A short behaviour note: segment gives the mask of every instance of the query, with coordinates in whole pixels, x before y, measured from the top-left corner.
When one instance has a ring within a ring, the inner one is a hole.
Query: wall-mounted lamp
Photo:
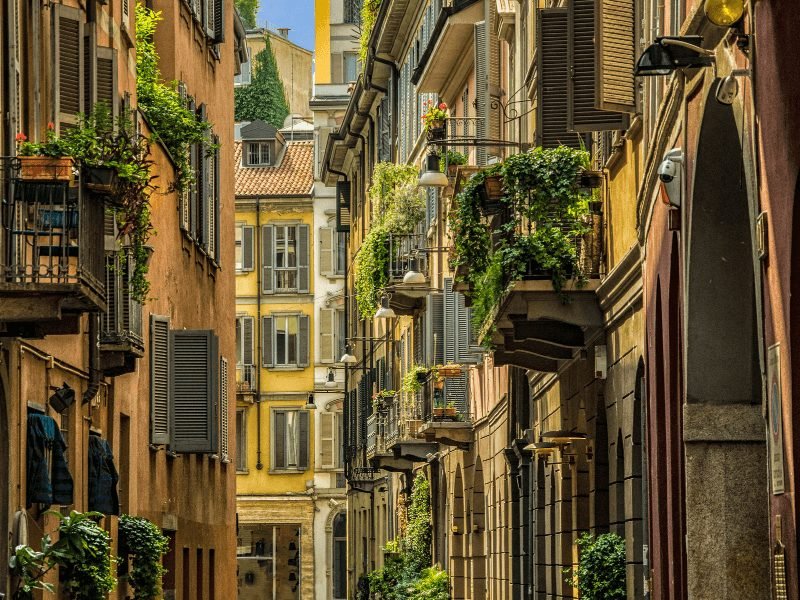
[[[312,410],[316,409],[316,406],[314,401],[314,397],[313,393],[309,393],[307,398],[307,402],[305,406],[303,407],[307,410]]]
[[[446,187],[449,183],[446,174],[440,171],[440,158],[438,154],[431,152],[426,156],[424,169],[420,176],[418,184],[421,187]]]
[[[636,63],[634,74],[638,76],[653,76],[668,75],[673,71],[680,68],[696,68],[714,65],[714,52],[700,47],[703,40],[702,36],[690,35],[692,36],[669,36],[657,37],[651,45],[645,50]]]
[[[577,441],[585,441],[591,438],[587,433],[564,430],[553,430],[541,434],[542,439],[558,445],[565,445]]]
[[[419,262],[416,256],[412,256],[409,260],[409,270],[404,274],[403,281],[404,284],[419,285],[426,283],[426,278],[424,274],[419,271]]]
[[[739,85],[736,78],[743,76],[750,76],[752,72],[748,69],[737,69],[732,71],[718,82],[715,93],[716,100],[722,104],[727,105],[731,105],[737,96],[739,89]]]
[[[706,0],[704,4],[704,11],[707,18],[715,25],[722,27],[730,27],[740,20],[744,12],[744,0]]]
[[[529,444],[523,448],[523,450],[532,451],[536,458],[542,458],[546,459],[555,453],[559,446],[556,443],[539,441]]]
[[[374,317],[378,319],[382,319],[395,318],[396,314],[393,309],[389,305],[389,296],[383,296],[381,300],[381,305],[379,309],[375,313]]]
[[[356,364],[358,361],[356,357],[351,353],[352,349],[350,344],[345,344],[345,353],[341,356],[340,362],[346,364],[344,365],[351,364]]]
[[[326,388],[334,388],[338,386],[335,380],[335,374],[333,369],[329,367],[324,386]]]
[[[50,406],[58,413],[62,413],[70,407],[74,403],[75,397],[75,392],[65,381],[61,388],[51,387],[54,392],[49,399]]]

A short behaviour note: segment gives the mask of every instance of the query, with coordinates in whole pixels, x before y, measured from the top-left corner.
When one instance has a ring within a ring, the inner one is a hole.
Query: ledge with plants
[[[458,282],[466,286],[470,295],[474,326],[485,333],[502,298],[515,282],[527,278],[551,280],[555,292],[560,293],[568,280],[573,279],[579,287],[585,282],[586,276],[581,254],[584,250],[584,238],[593,228],[592,211],[594,192],[581,184],[581,175],[588,167],[590,160],[588,152],[563,146],[550,149],[539,148],[512,156],[501,164],[494,165],[474,175],[465,185],[455,201],[449,216],[449,224],[453,240],[451,263],[456,270]],[[485,216],[499,213],[499,225],[492,230]]]
[[[403,377],[401,391],[408,393],[413,394],[422,389],[432,370],[428,367],[414,364],[408,370]]]

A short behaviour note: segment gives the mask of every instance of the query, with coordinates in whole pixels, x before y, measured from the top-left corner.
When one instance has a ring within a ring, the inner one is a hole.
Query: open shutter
[[[223,43],[225,40],[225,0],[213,0],[215,13],[214,18],[214,42],[218,43]]]
[[[250,226],[242,226],[242,271],[252,271],[254,268],[254,227]]]
[[[444,350],[446,363],[454,363],[459,361],[459,346],[462,336],[462,326],[460,317],[464,314],[463,303],[463,298],[453,290],[453,278],[444,278],[444,331],[445,339]],[[461,412],[468,411],[466,372],[459,377],[446,379],[444,393],[446,403],[452,403]]]
[[[274,226],[270,225],[266,225],[262,227],[262,249],[261,253],[262,273],[262,293],[266,294],[270,294],[274,293],[274,278],[273,274],[274,254]]]
[[[486,42],[487,46],[485,54],[486,68],[486,73],[488,80],[488,99],[486,112],[488,135],[491,139],[500,139],[502,135],[502,111],[491,109],[492,99],[500,100],[501,77],[500,41],[497,35],[498,25],[497,2],[490,1],[485,3],[486,18]],[[492,154],[496,155],[499,149],[492,149]]]
[[[216,414],[218,357],[216,336],[209,330],[177,330],[170,333],[171,357],[172,436],[171,447],[175,452],[194,453],[213,453],[217,451],[217,423]]]
[[[150,440],[152,444],[170,444],[170,392],[169,388],[170,372],[170,341],[169,318],[164,316],[150,315],[150,372],[151,376],[150,389],[150,397],[151,411],[150,420]]]
[[[337,181],[336,186],[336,231],[342,233],[348,233],[350,230],[351,214],[351,185],[349,181]]]
[[[428,294],[426,315],[425,316],[426,344],[426,361],[430,364],[444,364],[444,306],[443,295],[439,293]]]
[[[300,315],[298,318],[298,335],[297,339],[298,343],[298,347],[297,354],[299,367],[307,367],[309,364],[309,342],[310,328],[309,317],[306,315]]]
[[[635,4],[632,0],[604,0],[598,4],[596,15],[596,33],[595,40],[597,51],[595,59],[597,72],[596,106],[604,110],[634,113],[636,109],[636,85],[634,77],[634,67],[636,43]]]
[[[595,38],[595,6],[600,0],[570,0],[568,11],[568,54],[569,74],[567,90],[568,102],[567,129],[580,132],[624,129],[627,125],[627,115],[623,113],[598,110],[596,106],[596,84],[597,80]]]
[[[254,365],[254,321],[253,317],[246,316],[240,318],[242,330],[241,332],[242,338],[242,364],[247,365]]]
[[[298,469],[306,469],[309,467],[310,441],[310,425],[309,412],[302,410],[298,412],[298,450],[297,454],[298,460]]]
[[[58,123],[59,131],[77,122],[77,114],[81,112],[83,108],[84,76],[83,23],[80,11],[62,6],[58,8],[56,34],[57,62],[55,88],[56,92]]]
[[[274,441],[273,446],[274,454],[272,464],[273,468],[281,469],[286,467],[286,440],[287,436],[286,425],[286,413],[282,411],[276,411],[273,413],[274,421],[273,437]]]
[[[485,20],[474,24],[474,55],[476,95],[475,99],[476,115],[478,119],[476,123],[476,137],[483,140],[488,136],[489,91],[487,47],[487,29]],[[487,152],[485,146],[478,146],[476,150],[477,166],[486,166],[487,158]]]
[[[274,367],[274,332],[273,317],[266,316],[262,318],[262,365],[265,367]]]
[[[319,362],[324,363],[331,363],[336,360],[335,351],[335,315],[336,309],[321,307],[319,317],[319,329],[320,351]]]
[[[114,116],[115,115],[118,104],[117,98],[116,59],[116,53],[112,48],[100,47],[97,50],[95,73],[96,89],[96,102],[101,102],[108,106]]]
[[[323,274],[330,274],[334,272],[335,263],[334,256],[334,232],[332,228],[328,227],[319,227],[320,249],[320,258],[319,271]]]
[[[539,9],[537,24],[537,51],[539,64],[537,124],[536,131],[536,145],[549,148],[565,145],[577,148],[581,145],[579,135],[567,132],[567,90],[568,68],[567,61],[568,41],[567,37],[568,23],[567,8]]]
[[[210,148],[204,148],[206,177],[205,178],[205,199],[204,203],[205,217],[205,232],[204,237],[206,249],[211,258],[216,258],[216,233],[217,229],[216,216],[217,218],[216,204],[215,157],[216,151],[209,153]],[[212,142],[214,141],[214,137],[212,137]]]
[[[223,263],[220,257],[220,235],[221,195],[220,166],[220,159],[219,136],[214,136],[215,149],[212,158],[212,166],[214,186],[212,191],[214,228],[213,231],[214,241],[212,247],[217,264]]]
[[[223,462],[230,462],[229,453],[229,381],[228,362],[225,357],[220,357],[219,380],[219,413],[220,431],[219,435],[220,457]]]
[[[320,467],[324,469],[336,468],[336,457],[334,441],[335,435],[335,413],[324,412],[320,414]]]
[[[214,38],[216,29],[215,22],[215,8],[216,0],[203,0],[204,4],[204,24],[206,35],[210,38]]]
[[[309,283],[310,263],[309,230],[309,225],[302,224],[297,226],[297,255],[298,273],[297,277],[299,293],[308,293],[310,289]]]

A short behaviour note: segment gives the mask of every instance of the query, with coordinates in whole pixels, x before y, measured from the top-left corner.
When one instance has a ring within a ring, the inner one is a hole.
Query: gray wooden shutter
[[[273,318],[269,316],[263,316],[262,320],[262,365],[265,367],[274,367],[274,331]]]
[[[297,454],[298,458],[298,469],[306,470],[309,466],[310,427],[309,412],[302,410],[298,412],[298,450]]]
[[[577,148],[581,145],[579,135],[567,132],[567,87],[568,71],[567,58],[568,42],[567,37],[568,17],[566,8],[539,9],[537,24],[537,50],[539,66],[538,89],[538,102],[536,136],[536,145],[549,148],[565,145]]]
[[[210,38],[214,38],[216,29],[215,22],[215,0],[204,0],[204,24],[206,35]]]
[[[247,365],[254,365],[254,317],[246,316],[240,318],[242,330],[242,364]]]
[[[171,384],[173,433],[170,447],[176,452],[197,453],[213,453],[217,451],[217,377],[218,363],[217,338],[211,330],[179,330],[171,332]]]
[[[486,50],[485,54],[487,82],[487,103],[486,112],[488,137],[492,139],[500,139],[502,135],[501,111],[491,109],[491,99],[493,94],[497,94],[501,87],[501,72],[500,41],[497,35],[498,23],[497,2],[487,2],[485,6],[486,16],[485,26],[486,38]],[[492,154],[497,154],[498,149],[492,149]]]
[[[286,440],[287,436],[286,425],[286,413],[282,411],[276,411],[273,413],[274,423],[273,436],[274,442],[273,447],[274,451],[273,462],[272,461],[273,468],[281,469],[286,467]]]
[[[489,90],[489,84],[487,66],[487,29],[485,20],[474,24],[474,57],[476,89],[475,94],[476,115],[478,119],[476,123],[476,137],[483,140],[488,136]],[[487,152],[485,146],[479,146],[476,150],[477,166],[484,166],[487,161]]]
[[[242,229],[242,271],[252,271],[254,268],[254,227],[245,225]]]
[[[262,269],[262,293],[266,294],[270,294],[274,293],[274,271],[273,267],[274,261],[274,226],[270,225],[266,225],[262,227],[262,249],[261,253]]]
[[[444,302],[442,293],[433,293],[428,295],[425,317],[426,345],[425,357],[429,364],[444,364],[445,359],[444,352]]]
[[[319,362],[324,363],[333,363],[338,357],[335,356],[336,349],[335,344],[335,317],[336,309],[321,307],[319,315],[319,331],[320,351]]]
[[[122,25],[129,29],[130,23],[130,5],[133,0],[122,0]]]
[[[225,42],[225,0],[213,0],[215,13],[214,18],[214,42],[219,44]]]
[[[219,378],[219,415],[220,431],[219,435],[220,457],[223,462],[230,462],[229,453],[229,381],[228,360],[224,357],[220,357]]]
[[[324,469],[336,468],[336,448],[335,450],[336,413],[324,412],[320,414],[320,467]]]
[[[96,89],[96,102],[104,102],[115,116],[117,114],[118,98],[117,99],[116,58],[116,53],[112,48],[98,47],[97,50],[95,73]]]
[[[596,107],[604,110],[617,111],[632,113],[636,112],[636,83],[633,75],[636,47],[635,3],[631,0],[604,0],[599,3],[596,18],[596,33],[595,40],[597,51],[595,58],[598,72],[596,96]]]
[[[306,367],[310,364],[309,360],[310,338],[310,327],[309,316],[305,315],[300,315],[298,318],[298,332],[297,341],[298,345],[297,354],[299,367]]]
[[[55,73],[57,78],[55,85],[57,105],[58,125],[60,131],[65,127],[77,123],[77,114],[83,110],[84,75],[83,24],[81,13],[77,10],[65,7],[58,7],[58,24],[56,29],[57,41],[57,66]]]
[[[297,226],[297,262],[298,268],[297,283],[299,293],[308,293],[310,289],[310,283],[309,278],[310,268],[309,225],[302,224]]]
[[[463,330],[466,325],[461,323],[465,311],[462,296],[453,290],[453,278],[444,278],[444,329],[445,339],[444,350],[446,363],[458,363],[460,358],[459,346],[463,336]],[[467,376],[465,372],[459,377],[446,379],[444,393],[446,403],[452,403],[461,412],[466,412],[468,408],[467,393]]]
[[[595,5],[599,0],[571,0],[568,9],[568,53],[569,75],[567,89],[568,104],[567,121],[567,129],[580,132],[624,129],[627,125],[627,115],[623,113],[598,110],[596,106],[596,80],[595,19]]]
[[[150,372],[151,376],[150,389],[150,440],[152,444],[170,444],[170,342],[169,317],[164,316],[150,315]]]
[[[335,265],[334,256],[334,233],[332,227],[322,227],[318,229],[320,241],[320,257],[319,272],[323,274],[330,274],[334,272]]]

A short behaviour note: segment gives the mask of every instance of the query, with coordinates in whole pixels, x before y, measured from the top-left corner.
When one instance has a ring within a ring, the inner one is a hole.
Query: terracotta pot
[[[446,365],[438,368],[438,375],[441,377],[458,377],[463,373],[461,366]]]
[[[72,171],[73,159],[70,157],[59,157],[59,158],[40,156],[26,156],[20,158],[21,169],[20,172],[20,179],[27,181],[69,181],[72,177]]]
[[[434,407],[433,410],[433,416],[441,418],[455,418],[457,415],[457,411],[455,407]]]

